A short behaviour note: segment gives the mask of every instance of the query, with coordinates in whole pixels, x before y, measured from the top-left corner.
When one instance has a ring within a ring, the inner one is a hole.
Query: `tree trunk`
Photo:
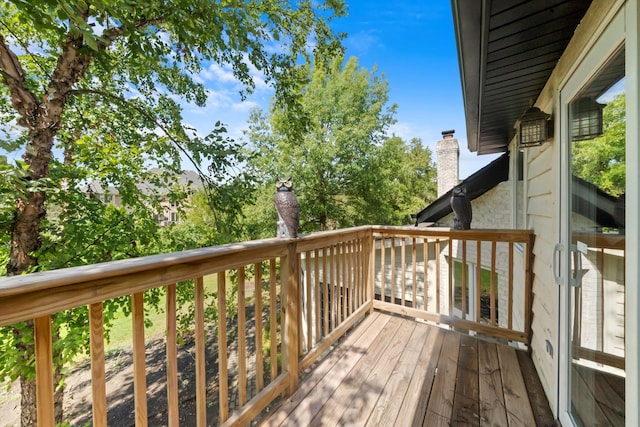
[[[22,427],[33,426],[37,426],[37,412],[36,405],[32,403],[36,402],[36,384],[35,380],[29,380],[25,377],[20,377],[21,393],[21,414],[20,418]]]
[[[21,374],[20,378],[21,394],[21,426],[36,426],[37,422],[36,391],[36,381]],[[32,343],[33,341],[28,335],[33,335],[33,321],[27,321],[24,328],[14,328],[13,333],[16,340],[16,348],[21,353],[17,363],[23,366],[27,366],[31,361],[35,359],[35,349]]]

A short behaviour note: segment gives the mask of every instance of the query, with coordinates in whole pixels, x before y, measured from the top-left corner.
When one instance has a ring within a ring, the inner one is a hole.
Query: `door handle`
[[[558,270],[558,258],[564,249],[564,245],[560,243],[557,243],[554,248],[552,262],[552,267],[554,278],[555,283],[558,285],[562,285],[563,281],[560,273]]]
[[[582,284],[582,278],[584,274],[582,268],[582,252],[578,249],[577,245],[571,245],[571,252],[573,257],[573,261],[574,267],[571,271],[569,282],[570,287],[580,287]]]

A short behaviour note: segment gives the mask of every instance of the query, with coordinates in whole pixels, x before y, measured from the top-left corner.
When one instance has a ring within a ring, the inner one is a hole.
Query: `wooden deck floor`
[[[376,312],[368,317],[356,328],[322,361],[302,381],[297,392],[283,403],[263,424],[270,426],[337,426],[405,426],[414,425],[437,426],[444,425],[539,426],[555,424],[537,375],[528,354],[507,346],[497,344],[399,317]]]

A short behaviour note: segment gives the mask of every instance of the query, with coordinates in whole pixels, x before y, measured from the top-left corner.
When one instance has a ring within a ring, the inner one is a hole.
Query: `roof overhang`
[[[505,152],[514,134],[514,124],[538,97],[579,24],[590,5],[592,0],[451,0],[460,69],[469,150],[481,154]]]
[[[458,185],[464,185],[467,198],[471,201],[485,194],[500,183],[509,180],[509,154],[505,153],[464,180]],[[421,223],[434,223],[440,220],[447,215],[453,212],[451,205],[451,198],[453,193],[453,189],[451,189],[415,215],[417,225]]]

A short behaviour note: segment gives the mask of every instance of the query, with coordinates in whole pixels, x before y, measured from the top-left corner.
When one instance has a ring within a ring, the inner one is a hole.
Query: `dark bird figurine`
[[[299,203],[293,192],[291,176],[285,179],[279,177],[276,183],[277,190],[274,199],[276,209],[278,213],[277,237],[297,237],[297,233],[299,224]]]
[[[470,229],[472,218],[472,207],[470,202],[466,195],[466,189],[464,185],[458,185],[452,189],[451,206],[455,215],[454,220],[454,229],[461,230],[466,230]]]

